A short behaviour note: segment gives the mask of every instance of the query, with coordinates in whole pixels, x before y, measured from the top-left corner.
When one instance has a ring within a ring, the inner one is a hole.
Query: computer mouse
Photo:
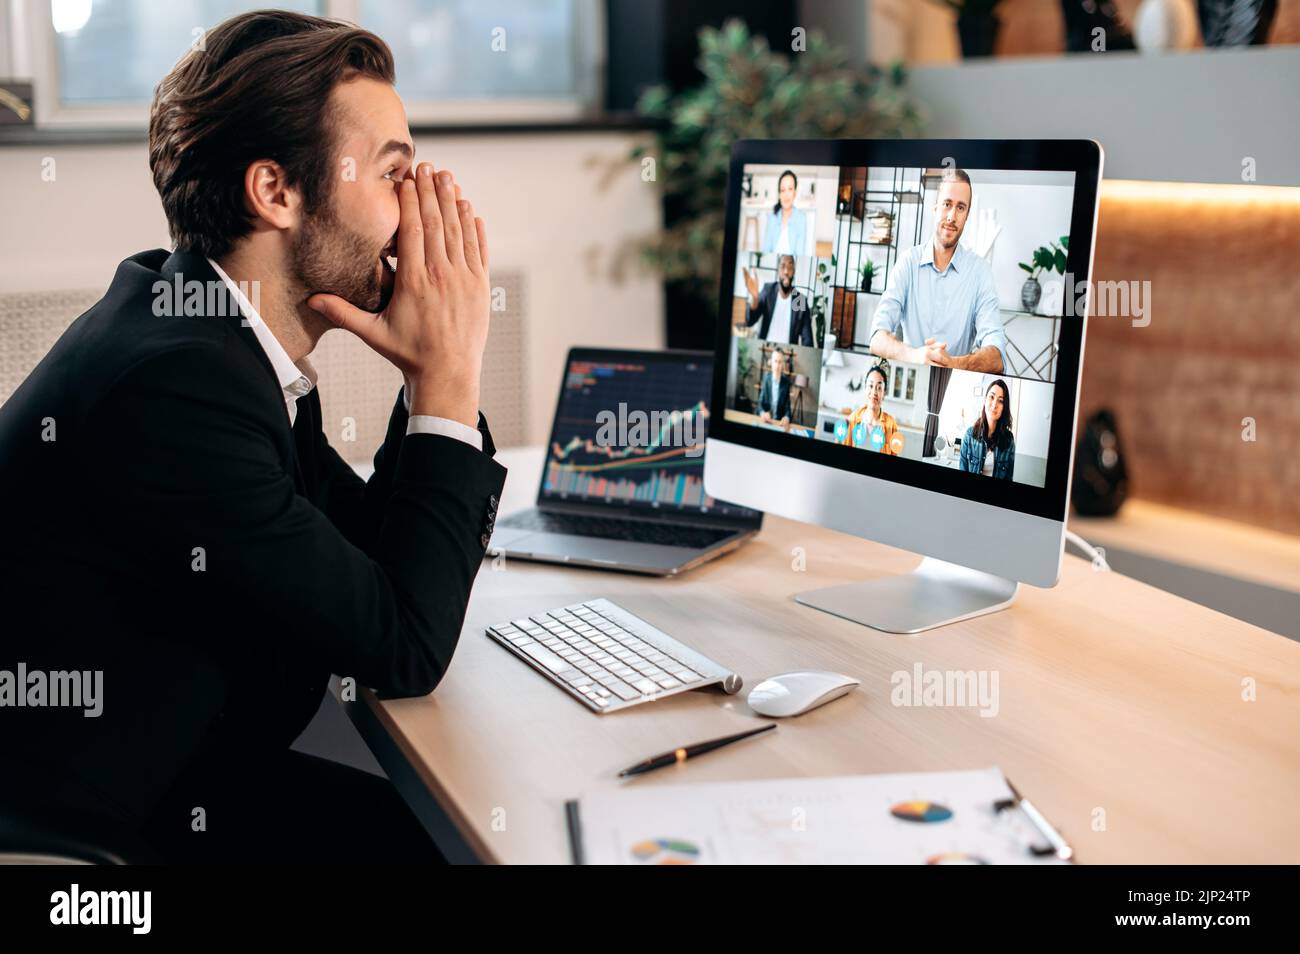
[[[799,671],[769,677],[758,684],[750,691],[747,700],[750,707],[758,714],[773,717],[785,717],[799,715],[843,695],[860,684],[859,680],[837,673],[825,671]]]

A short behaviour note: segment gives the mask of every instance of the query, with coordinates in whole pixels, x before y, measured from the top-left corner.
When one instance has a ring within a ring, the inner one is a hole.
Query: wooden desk
[[[782,430],[781,424],[775,420],[770,423],[763,423],[760,415],[728,409],[725,413],[728,420],[748,425],[762,427],[778,431]],[[815,427],[796,424],[792,422],[789,433],[808,438],[814,437]]]
[[[1071,841],[1082,863],[1296,862],[1300,853],[1294,798],[1300,787],[1300,645],[1069,556],[1056,589],[1023,588],[1014,608],[915,637],[889,636],[795,604],[794,592],[910,569],[916,558],[898,550],[777,518],[768,518],[761,535],[740,550],[676,579],[662,580],[598,571],[486,560],[477,581],[460,645],[443,684],[427,698],[378,702],[367,690],[348,709],[377,755],[431,830],[449,821],[482,861],[568,863],[563,801],[587,790],[616,787],[616,771],[650,754],[758,724],[741,694],[691,693],[605,717],[590,713],[482,634],[485,625],[595,597],[606,596],[732,668],[751,686],[769,674],[801,668],[835,669],[863,680],[861,688],[760,738],[624,784],[639,785],[999,766]],[[891,675],[919,663],[926,669],[990,670],[999,673],[1000,712],[989,719],[973,708],[903,708],[890,705]],[[541,450],[502,452],[509,473],[502,513],[532,504],[541,464]],[[1245,678],[1255,680],[1257,702],[1242,701]],[[803,548],[807,570],[793,570],[795,548]],[[428,821],[433,802],[447,818]],[[454,860],[465,844],[445,848]]]
[[[1072,513],[1069,524],[1089,542],[1104,548],[1109,565],[1128,575],[1273,632],[1300,641],[1300,536],[1230,521],[1139,499],[1127,500],[1117,515],[1109,518],[1084,518]]]
[[[1300,537],[1139,499],[1125,501],[1117,516],[1106,518],[1086,518],[1071,513],[1069,525],[1092,543],[1117,550],[1121,549],[1300,594]]]

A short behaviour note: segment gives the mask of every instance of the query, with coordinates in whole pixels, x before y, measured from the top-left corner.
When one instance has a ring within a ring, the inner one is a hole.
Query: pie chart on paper
[[[631,852],[636,861],[644,864],[667,865],[685,865],[694,864],[698,859],[700,852],[699,848],[691,842],[679,839],[658,838],[641,841],[632,846]]]
[[[951,818],[953,813],[950,809],[938,803],[918,800],[898,803],[891,807],[890,812],[894,817],[907,821],[922,823],[942,822]]]

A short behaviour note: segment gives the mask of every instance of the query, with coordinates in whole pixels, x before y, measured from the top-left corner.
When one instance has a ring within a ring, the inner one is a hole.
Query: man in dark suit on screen
[[[790,428],[790,381],[785,372],[786,364],[786,355],[778,348],[774,348],[769,359],[769,371],[763,374],[760,386],[758,405],[760,420],[766,424],[778,423],[787,433]]]
[[[813,343],[811,314],[806,296],[794,287],[795,259],[793,255],[781,255],[778,262],[777,281],[759,286],[756,273],[748,268],[742,270],[748,294],[745,322],[748,327],[758,324],[757,337],[774,344],[793,344],[811,347]]]

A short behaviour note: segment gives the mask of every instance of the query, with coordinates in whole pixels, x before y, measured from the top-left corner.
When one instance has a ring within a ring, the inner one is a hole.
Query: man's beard
[[[787,294],[791,291],[793,284],[792,279],[780,278],[780,287],[783,293]]]
[[[955,247],[961,236],[961,229],[953,229],[951,240],[948,237],[949,233],[944,230],[941,225],[937,230],[936,237],[941,247],[945,248],[950,248]]]
[[[346,227],[327,206],[316,214],[307,216],[293,249],[292,265],[296,278],[307,294],[326,293],[336,295],[367,312],[379,312],[386,308],[393,291],[390,269],[380,256],[389,246],[376,247],[373,241]]]

